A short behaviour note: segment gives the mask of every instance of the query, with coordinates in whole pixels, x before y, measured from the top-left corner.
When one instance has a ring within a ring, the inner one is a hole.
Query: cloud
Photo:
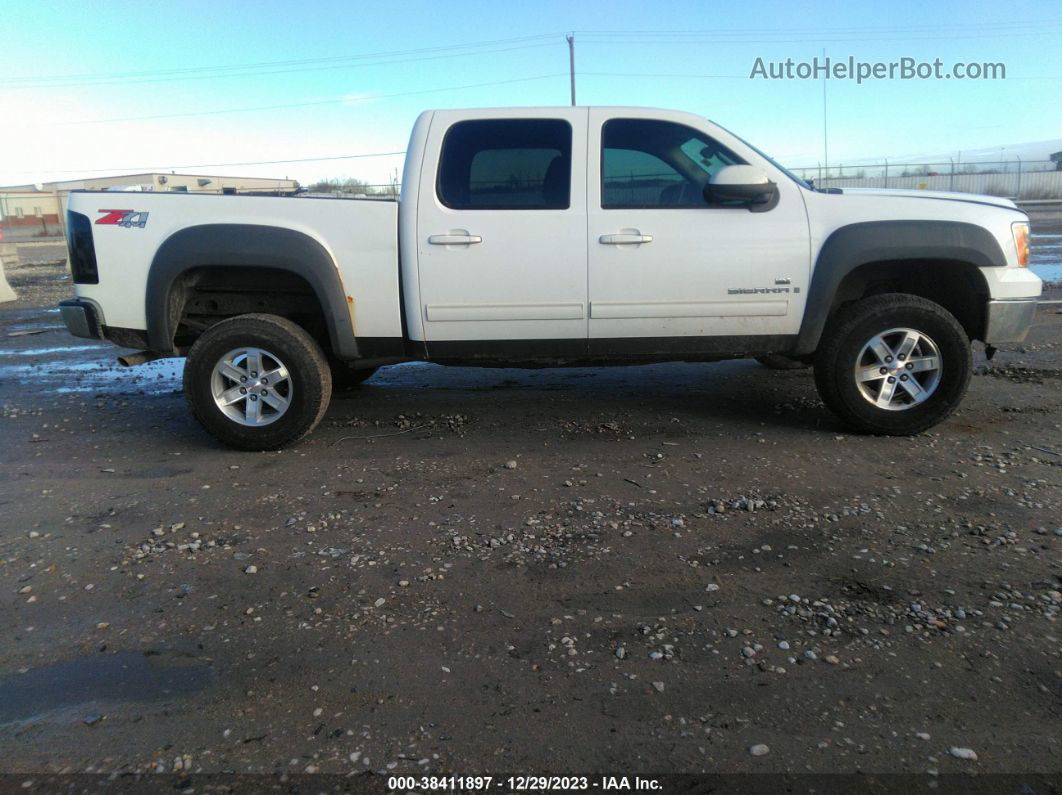
[[[349,107],[357,106],[360,107],[376,101],[376,96],[372,94],[362,93],[349,93],[342,96],[342,104]]]

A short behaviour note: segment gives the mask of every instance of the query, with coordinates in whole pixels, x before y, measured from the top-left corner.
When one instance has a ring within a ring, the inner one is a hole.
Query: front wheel
[[[864,299],[842,309],[826,328],[815,362],[815,380],[820,395],[827,407],[859,431],[888,435],[913,435],[936,425],[955,410],[966,393],[972,369],[972,355],[968,336],[953,315],[938,304],[920,297],[904,294],[885,294]]]
[[[327,409],[332,387],[328,363],[319,346],[305,330],[287,319],[267,314],[247,314],[226,319],[212,326],[199,337],[189,352],[184,370],[184,393],[195,417],[206,430],[227,445],[244,450],[276,449],[305,435],[317,425]]]

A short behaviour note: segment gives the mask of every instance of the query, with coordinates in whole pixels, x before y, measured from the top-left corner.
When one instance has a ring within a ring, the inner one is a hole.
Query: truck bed
[[[104,324],[129,329],[147,329],[145,300],[115,300],[115,290],[120,289],[122,297],[145,296],[152,258],[168,237],[183,229],[203,225],[231,224],[284,227],[303,233],[319,243],[332,258],[345,291],[355,335],[367,337],[401,337],[398,259],[398,202],[369,199],[348,199],[202,194],[96,191],[71,192],[67,209],[89,217],[99,271],[99,284],[78,284],[78,295],[105,308]],[[124,217],[117,211],[132,211]]]

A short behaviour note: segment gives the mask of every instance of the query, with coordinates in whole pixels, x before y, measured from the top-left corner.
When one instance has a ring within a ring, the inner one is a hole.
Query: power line
[[[547,33],[528,36],[362,54],[138,71],[89,73],[6,78],[0,80],[0,86],[15,88],[41,88],[90,85],[114,85],[283,74],[448,58],[550,46],[561,34]],[[651,43],[711,43],[728,42],[738,44],[802,43],[811,38],[817,41],[873,41],[899,37],[908,40],[928,40],[911,34],[932,34],[946,29],[949,38],[976,38],[1015,35],[1048,35],[1054,33],[1058,24],[1038,21],[936,25],[910,25],[875,27],[789,27],[773,30],[758,28],[718,30],[587,30],[574,32],[589,38],[587,43],[610,44]],[[780,39],[775,37],[802,34],[800,39]],[[349,63],[357,61],[374,63]]]
[[[597,45],[665,44],[669,46],[703,44],[726,45],[724,44],[743,45],[757,44],[762,45],[824,43],[849,43],[891,41],[901,41],[905,42],[926,41],[939,43],[941,39],[940,35],[914,36],[907,34],[898,34],[894,36],[871,36],[851,38],[832,38],[812,35],[793,39],[739,39],[720,37],[691,39],[659,38],[648,37],[628,39],[581,39],[581,43]],[[949,35],[948,40],[975,39],[999,39],[998,35],[990,33],[983,34]],[[1061,30],[1046,30],[1017,34],[1023,36],[1056,36]]]
[[[627,36],[699,36],[707,34],[715,36],[756,35],[789,35],[800,33],[840,34],[933,32],[942,30],[948,33],[970,31],[990,32],[997,35],[1004,35],[1010,30],[1041,30],[1046,26],[1055,25],[1059,23],[1030,20],[993,23],[987,22],[968,24],[948,24],[836,27],[823,27],[819,26],[766,29],[762,27],[700,30],[692,29],[664,30],[635,29],[621,30],[576,30],[575,34],[594,36],[622,35]]]
[[[1059,23],[1031,21],[1010,23],[936,26],[932,25],[838,28],[807,27],[803,28],[788,27],[783,29],[767,30],[760,28],[719,30],[595,30],[575,31],[589,44],[633,44],[656,43],[679,44],[725,43],[736,44],[771,44],[819,42],[848,42],[901,40],[908,41],[940,41],[939,30],[946,30],[948,39],[985,38],[1000,38],[1010,36],[1032,36],[1053,35],[1059,31]],[[796,39],[781,39],[777,37],[799,35]]]
[[[564,76],[568,73],[557,73],[472,84],[381,94],[358,95],[353,99],[349,96],[304,102],[269,105],[182,112],[141,116],[55,122],[54,125],[85,125],[198,116],[217,115],[231,113],[298,108],[338,104],[354,101],[369,101],[404,96],[409,96],[534,81]]]
[[[242,166],[282,164],[372,158],[405,155],[405,150],[398,151],[354,154],[334,156],[276,160],[221,163],[206,163],[179,165],[157,166],[118,167],[89,169],[55,169],[42,172],[38,170],[8,173],[43,173],[52,174],[75,173],[97,173],[109,171],[118,171],[143,173],[165,171],[173,171],[179,169],[230,167]]]
[[[749,80],[749,75],[703,74],[651,73],[610,72],[597,72],[579,71],[578,76],[623,77],[650,78],[693,78],[716,79],[734,79]]]
[[[143,77],[162,76],[209,71],[224,71],[244,69],[302,65],[343,61],[408,56],[470,48],[501,46],[551,38],[555,34],[538,35],[400,50],[395,50],[339,56],[252,62],[248,63],[137,71],[135,72],[87,73],[60,75],[37,75],[30,77],[17,77],[0,79],[0,83],[35,82],[44,81],[114,79],[129,77]]]
[[[413,57],[318,66],[309,66],[304,68],[272,69],[265,71],[232,72],[217,74],[197,74],[131,79],[80,80],[36,84],[28,83],[0,87],[23,89],[29,88],[38,89],[90,86],[129,85],[153,83],[182,82],[235,77],[252,77],[361,68],[462,57],[486,55],[553,46],[549,41],[501,48]]]
[[[749,74],[737,75],[715,74],[677,73],[649,73],[578,71],[578,76],[601,77],[661,78],[723,79],[737,79],[749,81]],[[1007,75],[1007,81],[1018,80],[1062,80],[1062,76],[1013,76]]]

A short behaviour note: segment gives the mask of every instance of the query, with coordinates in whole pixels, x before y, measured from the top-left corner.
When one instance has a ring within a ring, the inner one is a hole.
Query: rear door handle
[[[620,233],[621,234],[608,234],[600,236],[599,242],[603,244],[614,245],[622,245],[639,244],[652,242],[653,238],[652,235]]]
[[[482,242],[482,237],[478,235],[464,234],[436,234],[428,237],[428,243],[435,245],[460,245],[477,244]]]

